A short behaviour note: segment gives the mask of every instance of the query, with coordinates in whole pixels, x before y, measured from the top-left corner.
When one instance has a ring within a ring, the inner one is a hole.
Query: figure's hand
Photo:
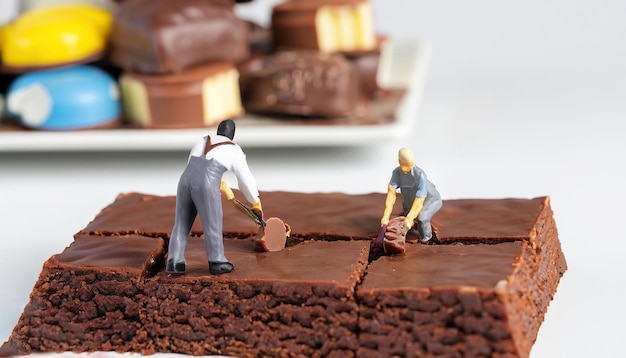
[[[414,219],[409,217],[406,217],[403,222],[407,229],[408,230],[409,230],[413,227],[414,223]]]
[[[258,215],[261,220],[263,217],[263,212],[261,202],[260,200],[257,200],[252,206],[251,208],[254,213]]]
[[[227,200],[231,201],[232,200],[236,197],[235,196],[232,190],[229,186],[226,181],[222,180],[220,183],[220,190]]]
[[[415,219],[417,218],[421,211],[426,197],[424,196],[422,197],[416,197],[413,202],[411,208],[405,218],[404,223],[406,227],[410,230],[413,227]]]

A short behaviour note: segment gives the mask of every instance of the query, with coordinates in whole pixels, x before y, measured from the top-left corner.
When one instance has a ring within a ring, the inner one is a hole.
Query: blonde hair
[[[401,148],[398,153],[398,159],[403,162],[408,163],[414,163],[415,161],[414,153],[409,149],[407,148]]]

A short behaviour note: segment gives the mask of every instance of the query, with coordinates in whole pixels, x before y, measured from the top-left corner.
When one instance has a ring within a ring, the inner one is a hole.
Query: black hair
[[[223,136],[227,137],[231,140],[233,140],[235,132],[235,122],[232,120],[228,119],[223,121],[219,123],[217,131],[217,134]]]

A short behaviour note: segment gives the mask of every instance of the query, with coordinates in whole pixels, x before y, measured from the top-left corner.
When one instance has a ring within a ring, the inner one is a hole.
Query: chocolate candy
[[[242,113],[237,71],[231,63],[217,63],[187,70],[180,73],[169,75],[148,75],[129,72],[124,73],[119,80],[122,93],[125,116],[130,122],[142,127],[165,128],[182,128],[211,126],[224,119],[236,117]]]
[[[319,50],[323,52],[354,51],[370,50],[376,48],[376,40],[370,3],[365,0],[308,0],[306,1],[289,1],[276,5],[272,12],[272,25],[274,45],[278,48]]]
[[[248,36],[248,25],[234,15],[233,6],[219,1],[189,0],[170,1],[166,0],[126,0],[120,4],[113,25],[111,37],[111,61],[122,68],[143,73],[163,73],[178,72],[191,67],[212,62],[239,62],[249,57]]]
[[[252,112],[275,113],[308,116],[335,117],[348,116],[352,115],[358,100],[359,90],[359,83],[356,71],[352,64],[342,56],[305,51],[281,51],[265,59],[262,69],[250,74],[250,79],[243,97],[246,109]]]

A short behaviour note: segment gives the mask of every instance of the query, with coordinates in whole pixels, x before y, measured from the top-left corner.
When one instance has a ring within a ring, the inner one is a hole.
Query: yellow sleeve
[[[423,204],[425,200],[426,196],[422,196],[424,197],[416,197],[413,203],[409,212],[406,216],[405,223],[408,225],[409,222],[411,227],[412,226],[414,221],[422,210]]]

